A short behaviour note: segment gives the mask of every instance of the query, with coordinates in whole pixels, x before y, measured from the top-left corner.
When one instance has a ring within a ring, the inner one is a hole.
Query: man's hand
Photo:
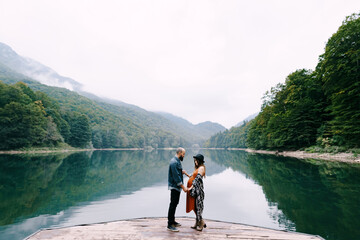
[[[188,177],[190,177],[190,175],[184,170],[182,170],[182,174],[184,174]]]
[[[186,187],[183,185],[181,185],[181,187],[185,193],[186,192],[188,191],[187,187]]]

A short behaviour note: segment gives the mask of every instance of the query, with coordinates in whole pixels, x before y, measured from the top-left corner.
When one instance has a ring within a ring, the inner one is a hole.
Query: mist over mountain
[[[215,134],[222,131],[226,130],[227,129],[223,126],[217,123],[215,123],[208,121],[197,124],[193,124],[187,120],[169,113],[163,112],[156,112],[160,115],[164,117],[172,122],[178,126],[178,130],[179,132],[184,134],[185,135],[195,135],[197,138],[202,139],[201,144],[205,141],[210,137]]]
[[[41,91],[56,99],[62,108],[72,111],[78,111],[88,116],[92,124],[93,136],[93,145],[97,141],[101,142],[96,147],[111,147],[122,146],[116,138],[121,137],[130,147],[132,141],[137,147],[148,145],[155,147],[167,147],[179,144],[190,146],[194,144],[202,145],[209,137],[217,133],[227,129],[218,123],[206,122],[195,125],[184,119],[167,113],[159,113],[151,112],[134,105],[117,100],[99,97],[94,94],[82,91],[82,85],[74,80],[60,75],[50,68],[34,60],[20,56],[8,46],[0,42],[0,80],[8,84],[13,84],[20,81],[24,82],[32,89],[36,91]],[[101,119],[101,115],[107,116],[107,119]],[[128,130],[133,128],[133,133]],[[45,85],[35,83],[38,82],[45,84]],[[117,143],[112,145],[111,141]],[[106,142],[105,146],[102,142]],[[130,141],[123,139],[130,139]]]
[[[76,81],[70,78],[66,77],[60,75],[52,69],[30,58],[23,57],[19,55],[9,46],[5,44],[0,42],[0,62],[4,65],[11,69],[28,77],[50,86],[63,87],[69,89],[69,90],[80,91],[82,87],[82,85]]]
[[[195,128],[199,131],[203,133],[201,134],[205,134],[209,137],[216,133],[227,130],[226,129],[226,128],[220,124],[209,121],[207,121],[195,125]]]
[[[257,113],[255,113],[251,115],[250,115],[240,122],[233,127],[239,127],[243,125],[245,123],[243,122],[248,122],[255,118],[259,113],[258,111]]]

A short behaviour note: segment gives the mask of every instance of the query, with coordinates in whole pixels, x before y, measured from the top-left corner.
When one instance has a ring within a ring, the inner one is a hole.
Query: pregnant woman
[[[204,163],[204,156],[200,154],[195,155],[197,156],[193,156],[194,159],[195,169],[193,173],[190,177],[187,184],[188,190],[187,195],[186,208],[186,212],[188,213],[193,210],[196,215],[196,221],[195,225],[191,228],[198,230],[198,231],[202,231],[205,226],[206,229],[206,224],[202,218],[202,214],[204,206],[203,204],[204,200],[204,195],[203,178],[205,175],[206,169]]]

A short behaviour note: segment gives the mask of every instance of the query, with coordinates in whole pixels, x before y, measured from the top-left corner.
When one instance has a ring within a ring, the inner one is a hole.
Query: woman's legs
[[[196,216],[194,227],[193,225],[191,228],[196,229],[196,228],[198,225],[197,217],[196,204],[196,198],[195,201],[195,205],[194,212]]]
[[[196,218],[197,222],[200,222],[202,220],[203,204],[203,199],[199,196],[198,195],[195,201],[195,206]]]
[[[203,202],[204,200],[204,196],[202,195],[198,195],[196,199],[196,215],[197,225],[196,230],[201,231],[205,227],[206,229],[206,225],[202,217],[203,208],[204,208]]]

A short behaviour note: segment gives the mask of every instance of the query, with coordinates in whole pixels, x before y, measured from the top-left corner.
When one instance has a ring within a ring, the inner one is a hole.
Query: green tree
[[[64,115],[68,114],[67,113],[66,111],[61,111],[61,109],[58,103],[55,99],[51,98],[46,94],[42,92],[38,91],[36,93],[36,99],[41,101],[44,107],[45,107],[45,111],[47,116],[51,116],[53,122],[55,123],[58,130],[65,141],[65,142],[69,142],[70,134],[70,127],[68,123],[65,119]]]
[[[44,94],[38,92],[36,93],[23,82],[19,82],[13,85],[8,85],[0,82],[0,149],[12,149],[26,147],[55,145],[63,140],[56,123],[66,123],[65,119],[62,119],[59,113],[59,109],[56,105],[56,102]]]
[[[0,149],[11,149],[31,146],[36,145],[41,145],[46,134],[46,130],[47,120],[45,111],[41,101],[36,101],[35,93],[23,83],[20,82],[12,86],[0,82],[0,91],[1,95],[0,100]]]
[[[331,119],[329,123],[331,131],[335,144],[340,145],[346,144],[350,147],[360,147],[360,14],[358,13],[350,16],[346,17],[338,31],[329,39],[326,45],[325,52],[321,57],[318,66],[319,74],[323,84],[323,89],[327,98],[330,103],[329,110],[331,113]]]
[[[246,148],[247,146],[247,135],[252,121],[248,122],[244,121],[242,125],[238,127],[234,127],[229,130],[226,130],[222,132],[216,134],[209,139],[204,145],[205,147],[226,148],[230,147],[233,148]]]
[[[0,149],[11,149],[25,147],[35,145],[40,145],[42,142],[42,140],[46,134],[46,130],[45,130],[47,121],[43,113],[43,109],[39,105],[32,103],[33,104],[23,105],[16,102],[12,102],[8,104],[3,108],[0,108]]]
[[[253,148],[278,149],[297,149],[315,144],[316,143],[317,129],[321,126],[324,116],[325,103],[324,96],[321,89],[321,83],[313,72],[309,70],[302,69],[296,71],[288,76],[284,84],[279,84],[264,96],[264,102],[261,113],[257,117],[251,126],[249,131],[248,140],[249,146]]]
[[[74,112],[71,117],[70,122],[70,145],[76,147],[85,147],[90,142],[91,138],[91,129],[89,119],[85,114],[81,114],[76,112]]]
[[[49,145],[55,145],[59,142],[63,142],[64,140],[60,133],[59,132],[57,126],[54,122],[51,116],[48,116],[47,119],[46,134],[43,140],[43,142]]]

